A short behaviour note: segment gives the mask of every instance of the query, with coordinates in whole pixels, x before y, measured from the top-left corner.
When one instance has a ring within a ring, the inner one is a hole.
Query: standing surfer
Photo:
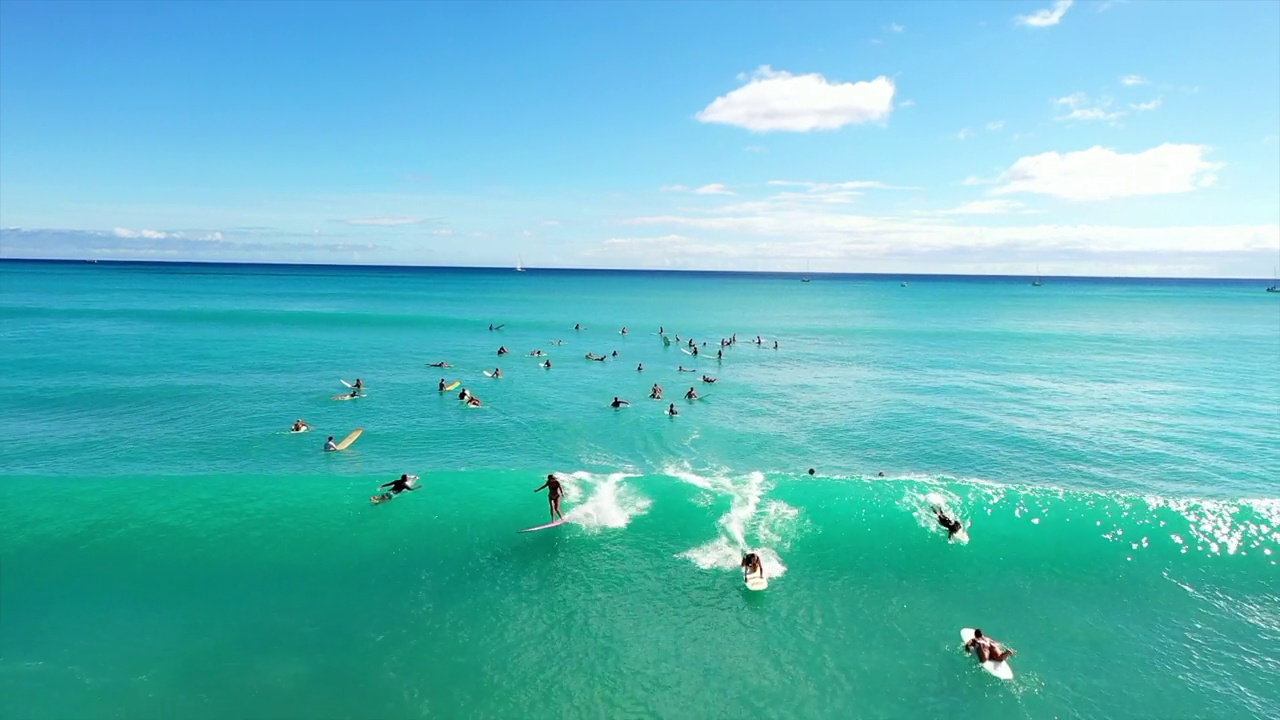
[[[564,520],[560,510],[560,500],[563,493],[562,486],[553,474],[549,474],[545,483],[533,491],[536,493],[544,489],[548,489],[548,496],[551,521]]]

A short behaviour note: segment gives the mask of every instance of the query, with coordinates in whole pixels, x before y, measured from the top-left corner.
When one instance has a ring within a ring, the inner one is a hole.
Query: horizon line
[[[802,271],[778,270],[729,270],[682,268],[639,268],[522,266],[525,272],[568,272],[669,273],[686,273],[839,278],[848,277],[921,278],[1029,278],[1033,277],[1061,279],[1197,281],[1275,282],[1275,278],[1237,276],[1231,277],[1204,277],[1104,275],[1064,275],[957,273],[913,273]],[[36,258],[0,256],[0,263],[114,264],[127,265],[257,266],[262,267],[339,268],[446,270],[468,270],[516,272],[515,267],[482,265],[428,265],[406,264],[342,263],[271,261],[85,258]]]

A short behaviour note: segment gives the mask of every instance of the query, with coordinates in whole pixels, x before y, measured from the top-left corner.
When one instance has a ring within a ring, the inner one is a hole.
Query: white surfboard
[[[691,352],[691,351],[687,349],[682,347],[680,350],[687,355],[693,356],[695,354]]]
[[[298,430],[294,430],[291,428],[289,432],[292,434],[296,434],[303,433],[310,431],[310,426],[306,426],[304,425],[302,429]]]
[[[348,383],[345,379],[341,379],[340,382],[345,386],[349,388],[353,388],[354,386],[350,383]]]
[[[967,544],[969,541],[969,536],[965,527],[963,527],[950,538],[950,542],[954,544]]]
[[[768,583],[762,572],[748,575],[744,581],[745,586],[750,590],[755,591],[761,591],[767,589]]]
[[[560,526],[566,522],[563,518],[550,523],[520,530],[517,533],[526,533],[538,531]]]
[[[483,373],[483,375],[487,377],[493,377],[493,374],[489,371],[485,370],[481,372]]]
[[[1012,680],[1014,675],[1008,661],[987,661],[981,663],[981,667],[988,673],[1002,680]],[[974,638],[974,629],[970,628],[962,628],[960,632],[962,642],[967,643]]]

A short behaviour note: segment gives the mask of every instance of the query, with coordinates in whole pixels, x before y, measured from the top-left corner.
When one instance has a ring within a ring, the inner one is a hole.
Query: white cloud
[[[452,229],[448,228],[437,228],[429,231],[429,235],[445,237],[453,236],[456,232]]]
[[[693,190],[694,194],[705,195],[733,195],[734,193],[727,188],[723,183],[711,183],[699,187]]]
[[[687,192],[690,188],[687,186],[680,184],[673,184],[671,185],[664,185],[659,188],[659,191],[664,192]]]
[[[888,25],[886,29],[890,32],[895,33],[901,33],[905,31],[906,27],[902,25],[895,22]]]
[[[911,107],[916,105],[916,101],[913,99],[908,99],[903,101],[899,104],[899,108],[904,108]]]
[[[384,227],[399,226],[419,224],[425,222],[426,218],[406,217],[370,217],[368,218],[355,218],[347,219],[342,221],[349,225],[360,226],[380,226]]]
[[[112,233],[115,237],[122,238],[163,239],[180,239],[184,237],[183,232],[167,232],[148,229],[136,230],[118,227],[113,229]]]
[[[1068,10],[1073,4],[1073,0],[1056,0],[1051,7],[1042,9],[1027,15],[1020,15],[1015,17],[1015,24],[1033,27],[1046,27],[1053,26],[1059,23]]]
[[[1113,101],[1109,98],[1100,98],[1092,101],[1084,92],[1078,92],[1071,95],[1056,99],[1053,104],[1066,108],[1069,112],[1065,115],[1056,116],[1054,119],[1061,122],[1074,121],[1082,121],[1115,120],[1125,115],[1124,111],[1111,111],[1110,108]]]
[[[851,124],[858,124],[886,119],[892,111],[895,85],[887,76],[880,76],[874,80],[851,83],[832,83],[819,74],[794,75],[785,71],[775,71],[766,65],[759,68],[744,86],[716,99],[695,116],[703,123],[722,123],[760,132],[773,131],[788,131],[799,132],[836,129]]]
[[[996,215],[1007,214],[1020,211],[1026,213],[1025,206],[1022,202],[1002,199],[990,199],[970,202],[951,209],[938,211],[932,214],[943,215]]]
[[[956,133],[956,138],[960,140],[965,140],[972,135],[972,131],[968,128],[964,128]]]
[[[782,187],[799,187],[804,188],[810,192],[825,192],[835,190],[881,189],[918,189],[910,187],[891,186],[879,181],[849,181],[834,183],[824,183],[807,181],[771,180],[765,183],[769,186]]]
[[[1181,193],[1211,186],[1216,180],[1215,171],[1225,166],[1221,163],[1209,162],[1203,158],[1209,148],[1198,145],[1167,143],[1140,153],[1124,154],[1098,145],[1086,150],[1062,154],[1051,152],[1019,158],[1000,178],[1001,186],[993,190],[993,194],[1026,193],[1044,194],[1071,200],[1086,201],[1135,196]]]
[[[983,179],[975,175],[971,175],[962,180],[962,185],[969,186],[973,186],[985,184],[991,184],[993,181]]]
[[[1133,74],[1129,74],[1122,77],[1119,82],[1126,86],[1131,86],[1144,85],[1150,83],[1147,79],[1139,75]]]
[[[1003,129],[1006,124],[1004,120],[1000,120],[987,123],[986,128],[989,131],[999,131]]]
[[[1142,103],[1133,103],[1129,105],[1130,108],[1138,112],[1151,111],[1160,107],[1162,103],[1162,98],[1155,98],[1157,99]]]

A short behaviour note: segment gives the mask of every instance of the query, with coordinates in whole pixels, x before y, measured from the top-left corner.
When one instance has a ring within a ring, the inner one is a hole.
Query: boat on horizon
[[[801,282],[806,283],[812,282],[809,276],[809,262],[807,259],[806,264],[806,270],[805,275],[802,275]]]
[[[1038,265],[1037,266],[1037,276],[1035,280],[1030,284],[1034,287],[1039,287],[1043,285]]]
[[[1276,293],[1280,293],[1280,268],[1273,268],[1273,282],[1270,286],[1266,288],[1266,292]]]
[[[525,272],[525,268],[524,268],[522,260],[522,256],[518,255],[518,259],[515,268],[515,272]]]

